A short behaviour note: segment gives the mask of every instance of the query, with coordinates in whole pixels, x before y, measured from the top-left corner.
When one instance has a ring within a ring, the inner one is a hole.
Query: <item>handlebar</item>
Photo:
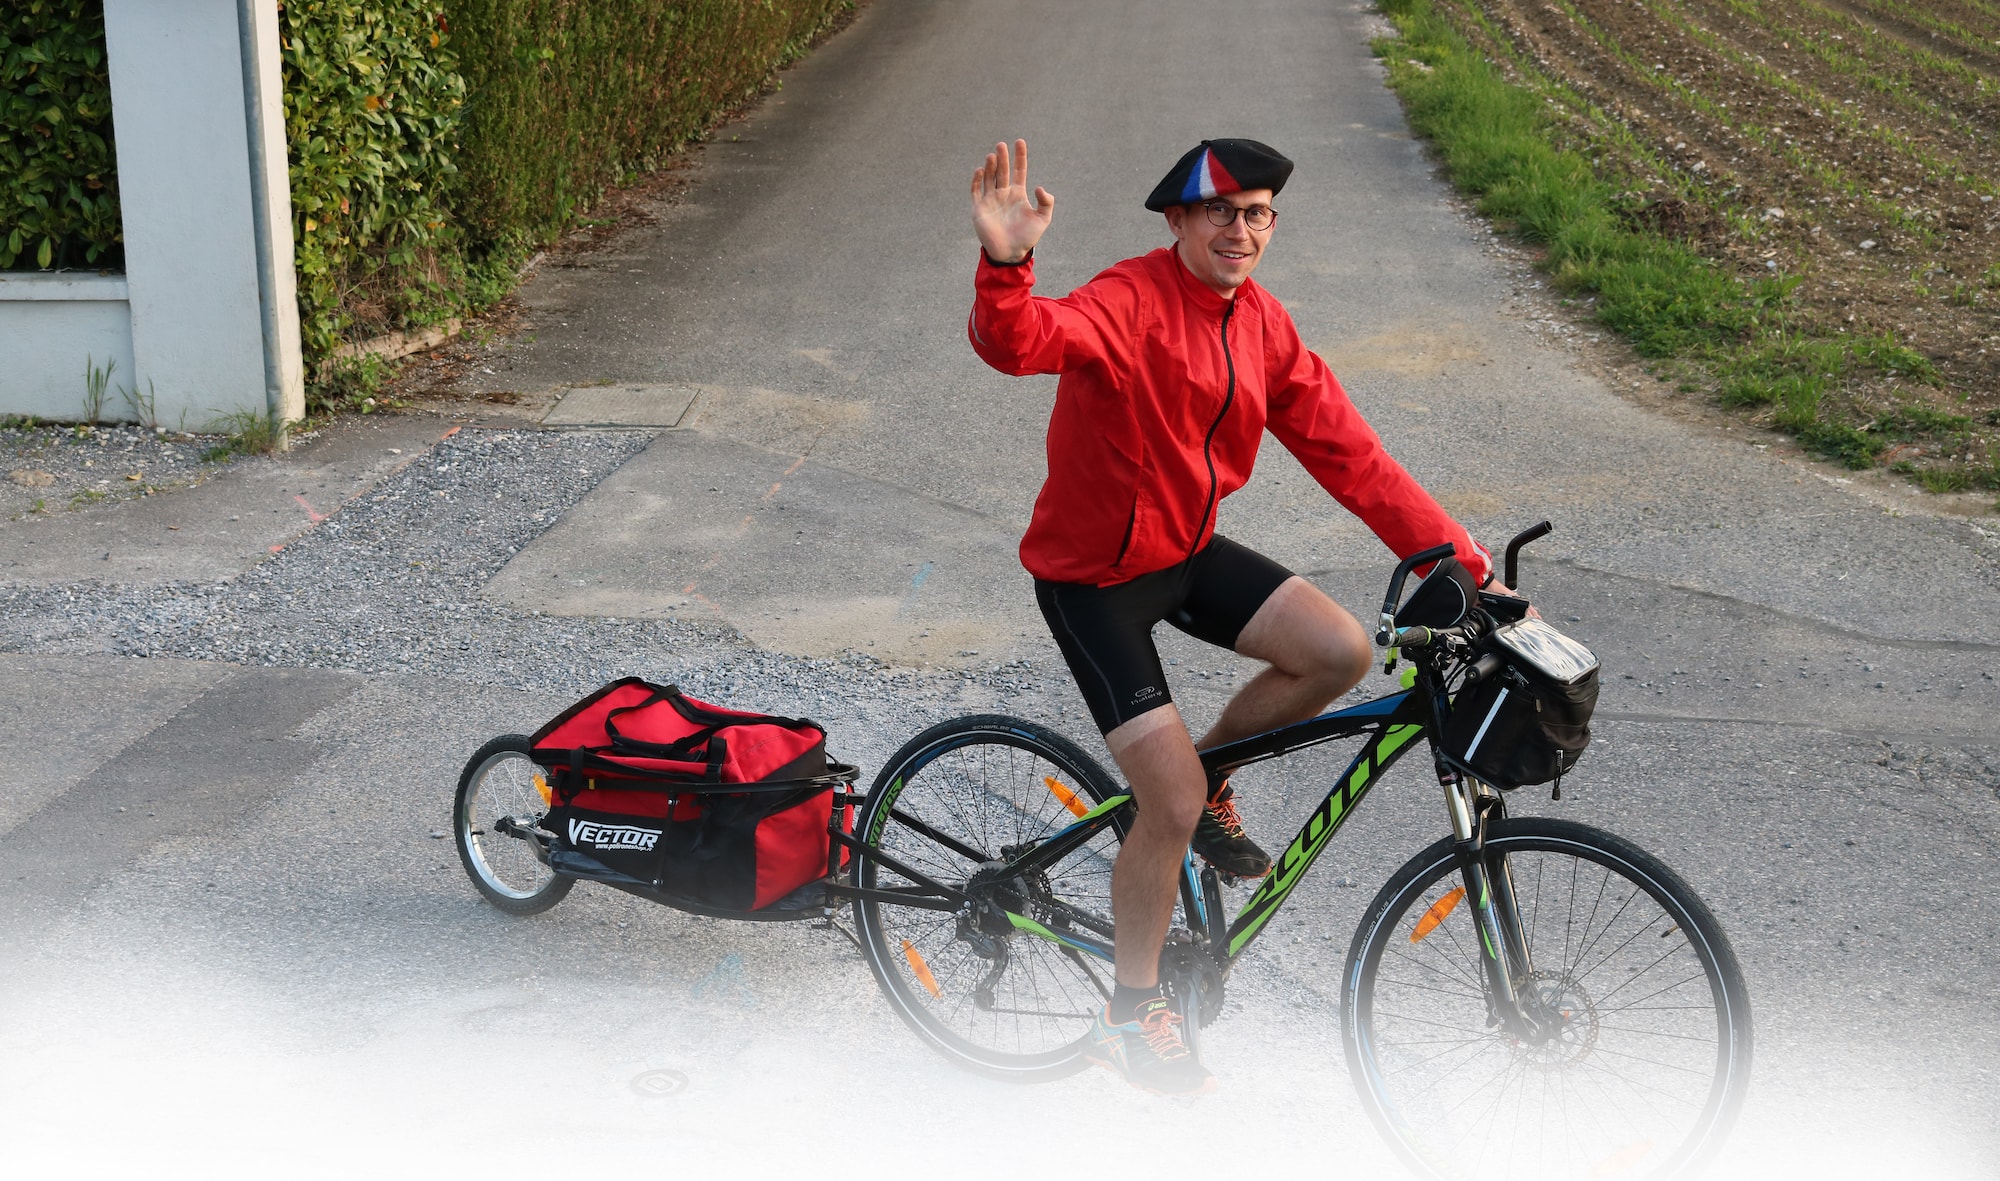
[[[1394,647],[1408,649],[1415,649],[1436,646],[1451,646],[1469,643],[1473,638],[1471,631],[1464,626],[1440,629],[1418,626],[1396,628],[1390,640]]]
[[[1440,560],[1454,555],[1456,549],[1450,544],[1443,544],[1420,552],[1403,559],[1396,568],[1383,604],[1375,640],[1378,646],[1387,647],[1394,643],[1397,631],[1394,622],[1394,617],[1402,595],[1403,586],[1409,574],[1416,566]]]
[[[1455,554],[1454,545],[1444,544],[1424,550],[1403,559],[1396,567],[1384,600],[1374,641],[1380,647],[1424,647],[1436,642],[1433,637],[1454,632],[1459,629],[1397,628],[1394,619],[1408,575],[1418,566],[1438,561]],[[1545,520],[1512,537],[1504,551],[1504,582],[1510,589],[1517,587],[1519,550],[1552,531],[1552,524]]]
[[[1518,573],[1518,553],[1525,545],[1551,532],[1553,527],[1550,521],[1544,520],[1515,536],[1508,544],[1505,549],[1504,561],[1505,583],[1508,588],[1513,589],[1517,587]]]

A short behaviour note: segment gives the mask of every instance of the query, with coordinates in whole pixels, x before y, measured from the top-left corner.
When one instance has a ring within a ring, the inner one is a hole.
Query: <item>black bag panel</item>
[[[551,809],[541,826],[556,835],[558,851],[585,856],[613,871],[657,886],[665,892],[722,908],[752,910],[757,894],[758,828],[767,818],[832,792],[829,788],[809,786],[788,791],[700,795],[698,815],[668,818],[602,811],[587,807],[590,792],[580,792],[574,800]]]
[[[1512,667],[1458,695],[1442,736],[1446,751],[1490,783],[1505,788],[1544,783],[1558,778],[1572,769],[1590,740],[1589,721],[1599,692],[1598,674],[1593,671],[1573,685],[1555,684]]]
[[[1479,599],[1478,583],[1454,556],[1437,561],[1394,615],[1393,620],[1397,627],[1419,626],[1441,628],[1457,626]]]

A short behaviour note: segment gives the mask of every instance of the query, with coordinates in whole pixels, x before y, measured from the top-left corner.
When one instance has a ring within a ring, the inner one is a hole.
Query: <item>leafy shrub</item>
[[[774,68],[796,57],[852,0],[282,0],[280,6],[283,85],[302,335],[306,362],[314,370],[341,342],[435,322],[503,296],[525,251],[574,223],[609,185],[656,165],[761,86]],[[0,15],[0,267],[123,266],[101,0],[8,0]],[[325,407],[354,402],[355,374],[329,371]]]
[[[465,90],[440,6],[432,0],[286,0],[281,26],[284,96],[302,336],[308,362],[316,362],[349,335],[373,335],[390,327],[440,320],[453,302],[449,291],[460,236],[446,201]]]
[[[123,258],[102,0],[9,0],[0,7],[0,271],[84,267],[122,268]]]
[[[651,170],[725,111],[755,93],[773,69],[801,55],[828,21],[853,7],[853,0],[627,0],[618,4],[578,0],[447,0],[469,90],[456,207],[475,246],[482,250],[521,240],[546,240],[594,204],[605,187],[633,173]]]
[[[568,0],[286,0],[283,15],[285,89],[302,324],[307,363],[316,371],[334,346],[392,329],[422,326],[492,302],[511,288],[516,265],[528,250],[572,225],[610,184],[653,167],[755,89],[853,0],[629,0],[613,4]],[[310,399],[328,408],[355,402],[354,374],[329,369]]]

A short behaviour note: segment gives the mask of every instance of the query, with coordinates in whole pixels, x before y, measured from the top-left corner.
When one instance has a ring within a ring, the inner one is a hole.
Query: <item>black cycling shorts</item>
[[[1172,701],[1151,631],[1161,620],[1202,641],[1232,650],[1243,628],[1292,572],[1271,559],[1217,534],[1208,546],[1180,564],[1108,587],[1035,580],[1037,602],[1102,733],[1107,733],[1134,717]]]

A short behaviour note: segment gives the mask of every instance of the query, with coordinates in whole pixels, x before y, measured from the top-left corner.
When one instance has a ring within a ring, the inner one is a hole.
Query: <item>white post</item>
[[[289,420],[303,416],[303,393],[275,0],[246,0],[253,27],[244,35],[237,0],[104,0],[131,315],[132,378],[155,391],[154,410],[161,424],[198,428],[243,411]],[[254,109],[263,134],[253,146],[250,123]],[[259,256],[271,261],[260,275]]]

